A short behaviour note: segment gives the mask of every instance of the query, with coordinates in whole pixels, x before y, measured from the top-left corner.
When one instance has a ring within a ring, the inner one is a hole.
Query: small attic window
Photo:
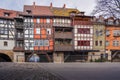
[[[26,10],[27,14],[31,14],[33,12],[30,10]]]
[[[71,11],[70,14],[70,16],[75,16],[76,12],[77,11]]]
[[[10,17],[10,13],[6,13],[5,11],[4,16],[8,17],[9,15]]]

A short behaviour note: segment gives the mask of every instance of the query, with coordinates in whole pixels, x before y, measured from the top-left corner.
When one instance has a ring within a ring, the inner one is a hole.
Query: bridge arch
[[[11,58],[6,54],[2,53],[0,53],[0,62],[12,62]]]

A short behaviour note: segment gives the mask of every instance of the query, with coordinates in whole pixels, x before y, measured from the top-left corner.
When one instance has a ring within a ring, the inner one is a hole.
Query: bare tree
[[[116,18],[120,18],[120,0],[96,0],[97,4],[95,8],[92,13],[94,15],[99,15],[108,16],[112,16]]]

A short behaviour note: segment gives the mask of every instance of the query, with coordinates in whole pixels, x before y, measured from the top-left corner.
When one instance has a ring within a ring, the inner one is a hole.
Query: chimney
[[[64,3],[63,8],[66,8],[66,4],[65,5]]]
[[[52,9],[52,1],[50,4],[50,8]]]
[[[33,6],[35,9],[35,2],[33,2]]]

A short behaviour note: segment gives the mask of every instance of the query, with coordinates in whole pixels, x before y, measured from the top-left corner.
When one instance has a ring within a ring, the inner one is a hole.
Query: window
[[[109,46],[109,41],[106,41],[106,46]]]
[[[44,46],[49,46],[49,41],[48,40],[44,40]]]
[[[22,32],[18,32],[17,35],[18,38],[23,38],[23,33]]]
[[[33,28],[29,29],[29,34],[33,34],[33,29],[31,29]]]
[[[40,34],[40,28],[36,28],[36,34]]]
[[[65,22],[63,18],[62,21],[63,24]]]
[[[40,23],[40,19],[38,17],[37,19],[37,23]]]
[[[113,36],[120,36],[120,30],[113,30]]]
[[[10,17],[10,13],[4,13],[4,16],[8,17],[9,15]]]
[[[113,20],[108,20],[108,24],[110,25],[113,25]]]
[[[47,29],[47,34],[50,35],[51,35],[51,29]]]
[[[35,40],[34,43],[35,46],[39,46],[39,40]]]
[[[26,10],[27,14],[31,14],[33,12],[30,10]]]
[[[109,36],[110,35],[110,31],[108,30],[106,30],[106,36]]]
[[[95,41],[95,46],[98,46],[98,41]]]
[[[6,28],[1,28],[0,30],[0,34],[8,34],[8,29]]]
[[[96,36],[102,36],[103,34],[103,30],[97,30],[96,28]]]
[[[90,41],[78,41],[78,46],[90,46]]]
[[[100,46],[102,46],[102,41],[100,41]]]
[[[103,54],[101,54],[101,59],[103,59]]]
[[[69,25],[71,22],[69,19],[68,21]]]
[[[115,40],[114,42],[113,40],[113,46],[119,46],[119,41]]]
[[[5,41],[4,44],[4,46],[8,46],[8,42]]]
[[[17,41],[17,47],[23,47],[23,42],[21,41]]]
[[[65,23],[69,22],[67,21],[69,20],[65,19]]]
[[[29,47],[33,47],[33,42],[29,42]]]
[[[88,28],[78,28],[78,33],[83,34],[90,34],[90,29]]]
[[[105,53],[105,59],[109,60],[108,59],[108,55],[109,54]]]
[[[43,41],[44,40],[39,40],[40,43],[39,44],[40,46],[44,46]]]
[[[50,23],[50,19],[46,19],[48,20],[45,22]]]

